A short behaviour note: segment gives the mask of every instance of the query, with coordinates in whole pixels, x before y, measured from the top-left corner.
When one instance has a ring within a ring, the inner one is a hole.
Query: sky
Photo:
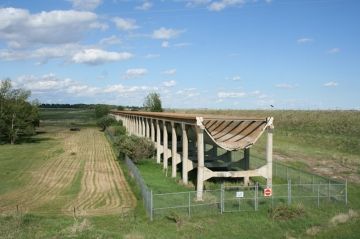
[[[14,87],[31,90],[33,99],[37,99],[42,103],[100,103],[141,106],[146,95],[151,92],[159,92],[165,108],[265,109],[326,109],[360,109],[360,1],[356,0],[172,0],[164,1],[142,0],[136,1],[122,0],[0,0],[0,80],[10,78]]]

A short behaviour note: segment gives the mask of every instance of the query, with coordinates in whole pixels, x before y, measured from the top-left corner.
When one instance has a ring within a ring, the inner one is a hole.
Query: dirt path
[[[61,142],[55,154],[53,149],[49,149],[47,158],[40,167],[27,173],[29,179],[27,184],[23,188],[9,192],[0,196],[0,212],[13,210],[18,204],[22,211],[49,213],[72,213],[74,207],[82,214],[92,215],[113,214],[120,213],[125,209],[134,207],[136,203],[135,197],[131,191],[117,162],[109,144],[103,134],[93,127],[76,132],[72,132],[65,130],[56,134],[55,138]]]

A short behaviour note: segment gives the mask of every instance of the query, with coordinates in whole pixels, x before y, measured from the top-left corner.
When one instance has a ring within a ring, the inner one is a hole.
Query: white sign
[[[243,198],[244,196],[244,192],[242,191],[237,191],[236,194],[236,198]]]

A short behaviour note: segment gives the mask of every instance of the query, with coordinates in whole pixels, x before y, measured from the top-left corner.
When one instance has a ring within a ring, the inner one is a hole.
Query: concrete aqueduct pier
[[[148,138],[155,144],[157,153],[157,163],[162,163],[164,169],[167,170],[169,165],[169,161],[171,161],[171,176],[176,177],[178,167],[181,167],[183,183],[188,184],[188,175],[191,170],[197,168],[197,181],[196,186],[197,194],[197,200],[203,200],[203,195],[204,181],[214,177],[243,178],[247,186],[250,177],[261,176],[267,179],[267,187],[272,187],[272,165],[273,117],[263,118],[242,118],[208,115],[199,115],[168,113],[147,112],[131,111],[111,111],[111,113],[117,120],[121,120],[126,128],[128,133],[142,137]],[[266,154],[266,164],[256,169],[250,169],[250,147],[256,143],[256,142],[265,131],[267,133]],[[239,151],[243,150],[243,157],[237,161],[240,169],[234,170],[232,166],[234,163],[232,157],[232,151]]]

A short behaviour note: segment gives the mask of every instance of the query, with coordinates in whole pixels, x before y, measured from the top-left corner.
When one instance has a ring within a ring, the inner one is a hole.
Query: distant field
[[[94,110],[88,109],[64,109],[60,108],[52,109],[44,108],[46,109],[40,109],[40,118],[41,122],[47,124],[45,125],[50,125],[50,124],[54,125],[59,125],[59,124],[67,126],[75,125],[79,125],[88,126],[95,125],[96,120],[95,118],[95,114]]]

